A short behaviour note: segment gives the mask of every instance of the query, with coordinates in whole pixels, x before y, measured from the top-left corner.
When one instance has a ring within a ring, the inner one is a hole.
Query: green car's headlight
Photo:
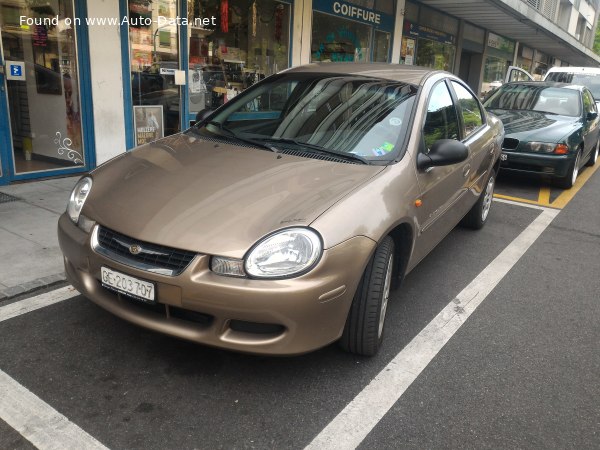
[[[323,248],[320,236],[313,230],[306,228],[289,228],[268,236],[261,241],[250,251],[245,260],[245,272],[252,277],[261,278],[285,278],[300,274],[309,270],[317,263],[321,256]]]
[[[84,177],[76,184],[71,194],[67,207],[67,211],[72,221],[76,224],[78,223],[80,214],[84,204],[91,189],[92,185],[92,179],[89,177]]]
[[[530,142],[525,145],[525,150],[533,152],[542,153],[550,153],[554,152],[555,148],[557,145],[556,143],[534,142]]]

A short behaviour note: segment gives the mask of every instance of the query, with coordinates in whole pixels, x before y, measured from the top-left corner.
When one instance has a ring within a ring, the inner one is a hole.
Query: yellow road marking
[[[600,162],[591,167],[587,167],[585,171],[579,175],[574,185],[571,189],[565,190],[552,202],[550,202],[550,196],[551,192],[550,187],[544,186],[540,188],[537,201],[527,199],[519,197],[510,196],[501,194],[494,194],[495,198],[503,199],[518,202],[560,209],[564,208],[596,171],[600,169]]]
[[[593,167],[587,167],[585,171],[578,177],[574,185],[571,189],[565,190],[552,202],[550,206],[561,209],[565,207],[568,202],[572,200],[572,199],[576,194],[591,177],[600,167],[600,163],[596,163]]]
[[[527,199],[518,197],[509,196],[501,194],[494,194],[494,197],[502,199],[509,200],[517,202],[526,203],[541,206],[549,206],[546,204],[542,204],[537,201]]]
[[[538,199],[538,204],[545,206],[550,206],[550,188],[545,186],[540,188]]]

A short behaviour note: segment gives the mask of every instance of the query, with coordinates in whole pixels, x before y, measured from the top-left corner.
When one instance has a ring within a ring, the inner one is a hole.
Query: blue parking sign
[[[10,65],[10,71],[11,75],[17,77],[21,77],[22,75],[22,66],[20,65]]]
[[[25,81],[26,77],[25,70],[25,62],[7,61],[6,60],[6,64],[8,69],[6,76],[7,80]]]

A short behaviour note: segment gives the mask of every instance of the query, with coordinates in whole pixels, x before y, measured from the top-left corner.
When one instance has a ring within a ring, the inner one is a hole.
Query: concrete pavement
[[[59,248],[56,231],[56,225],[59,217],[65,210],[68,198],[74,185],[81,176],[69,177],[4,186],[0,186],[0,301],[65,281],[61,252]]]

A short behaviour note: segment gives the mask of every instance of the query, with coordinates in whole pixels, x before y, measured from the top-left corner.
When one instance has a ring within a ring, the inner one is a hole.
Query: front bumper
[[[340,338],[357,285],[376,245],[374,241],[365,237],[356,237],[325,251],[317,266],[307,274],[289,280],[256,280],[218,276],[209,269],[210,255],[198,255],[181,275],[171,277],[141,270],[125,265],[94,252],[90,244],[91,233],[85,233],[64,214],[59,218],[58,235],[68,279],[78,291],[95,303],[117,316],[140,326],[176,337],[208,345],[239,351],[259,354],[288,355],[305,353],[322,347]],[[156,283],[157,305],[149,306],[104,288],[99,280],[102,266],[139,278]]]
[[[506,155],[507,159],[501,162],[500,168],[504,170],[550,175],[556,177],[562,177],[566,176],[574,160],[575,155],[562,155],[544,154],[517,152],[502,149],[502,153]]]

